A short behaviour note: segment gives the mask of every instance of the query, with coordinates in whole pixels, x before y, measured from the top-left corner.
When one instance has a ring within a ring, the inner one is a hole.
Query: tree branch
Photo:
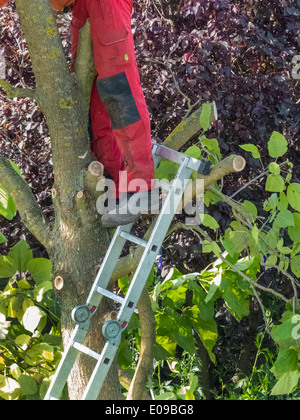
[[[147,383],[149,375],[152,373],[153,365],[153,356],[154,346],[156,339],[156,323],[152,309],[150,299],[147,288],[145,287],[141,295],[137,306],[139,314],[141,329],[141,348],[139,360],[136,370],[127,395],[127,400],[141,400],[143,396],[145,387]]]
[[[20,214],[22,221],[28,230],[36,237],[39,242],[47,248],[49,245],[49,232],[50,226],[36,200],[35,196],[27,183],[13,168],[8,159],[5,158],[0,155],[0,179],[1,183],[7,190],[13,199]]]
[[[82,29],[81,27],[78,48],[76,58],[75,71],[76,69],[76,77],[79,94],[82,99],[83,105],[87,114],[89,113],[91,92],[93,82],[96,76],[96,72],[94,66],[94,60],[93,47],[90,30],[90,24],[88,20]]]
[[[174,150],[178,150],[188,141],[201,130],[200,121],[200,116],[202,111],[202,107],[200,107],[187,118],[182,121],[171,133],[165,140],[163,143],[163,145]],[[211,113],[210,122],[212,123],[217,120],[217,113],[215,103],[211,103]]]
[[[32,89],[17,88],[11,85],[10,83],[3,79],[0,79],[0,87],[5,91],[7,98],[11,99],[16,97],[21,98],[29,98],[36,99],[36,91]]]

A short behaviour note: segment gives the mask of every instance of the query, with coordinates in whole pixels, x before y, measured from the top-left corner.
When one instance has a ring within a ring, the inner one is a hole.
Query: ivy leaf
[[[277,158],[282,156],[286,153],[288,149],[288,145],[287,141],[284,136],[280,133],[276,131],[274,131],[271,136],[269,141],[268,144],[269,155],[273,158]]]

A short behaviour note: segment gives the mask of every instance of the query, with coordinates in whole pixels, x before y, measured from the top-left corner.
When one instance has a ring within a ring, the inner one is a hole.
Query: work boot
[[[144,191],[136,193],[128,193],[123,196],[118,206],[102,216],[101,220],[103,227],[115,227],[120,225],[124,225],[135,222],[142,214],[158,214],[160,209],[159,189],[154,189],[149,191]]]

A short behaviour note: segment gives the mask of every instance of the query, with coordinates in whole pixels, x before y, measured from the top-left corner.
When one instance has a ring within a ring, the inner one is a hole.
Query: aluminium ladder
[[[72,318],[77,324],[44,399],[49,400],[58,400],[60,397],[79,352],[84,353],[97,360],[96,364],[81,400],[96,400],[116,354],[121,340],[121,334],[129,322],[163,242],[183,194],[186,182],[190,177],[193,170],[203,174],[209,174],[211,162],[205,159],[199,160],[154,143],[152,150],[155,168],[157,167],[161,158],[173,161],[179,164],[179,169],[171,184],[163,183],[156,180],[156,185],[166,189],[167,193],[149,240],[146,241],[135,236],[130,233],[133,223],[123,226],[119,226],[116,230],[105,257],[102,263],[85,304],[75,307],[72,312]],[[129,241],[140,246],[144,247],[144,251],[125,297],[121,297],[107,290],[108,284],[126,241]],[[116,320],[109,320],[102,326],[102,333],[106,340],[103,350],[100,354],[87,347],[83,343],[89,329],[91,318],[98,308],[103,296],[121,304]]]

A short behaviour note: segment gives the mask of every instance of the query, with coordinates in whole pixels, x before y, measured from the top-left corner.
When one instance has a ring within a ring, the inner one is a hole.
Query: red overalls
[[[132,0],[76,0],[73,10],[72,29],[72,60],[75,60],[79,36],[79,30],[89,17],[94,51],[95,68],[98,74],[92,89],[90,113],[92,124],[93,137],[92,148],[98,160],[102,162],[105,168],[112,176],[120,192],[134,192],[153,188],[154,170],[151,148],[151,136],[149,115],[141,85],[135,57],[134,44],[131,27]],[[119,180],[119,171],[123,172]],[[143,180],[142,186],[137,180]],[[124,157],[126,162],[125,168]]]

